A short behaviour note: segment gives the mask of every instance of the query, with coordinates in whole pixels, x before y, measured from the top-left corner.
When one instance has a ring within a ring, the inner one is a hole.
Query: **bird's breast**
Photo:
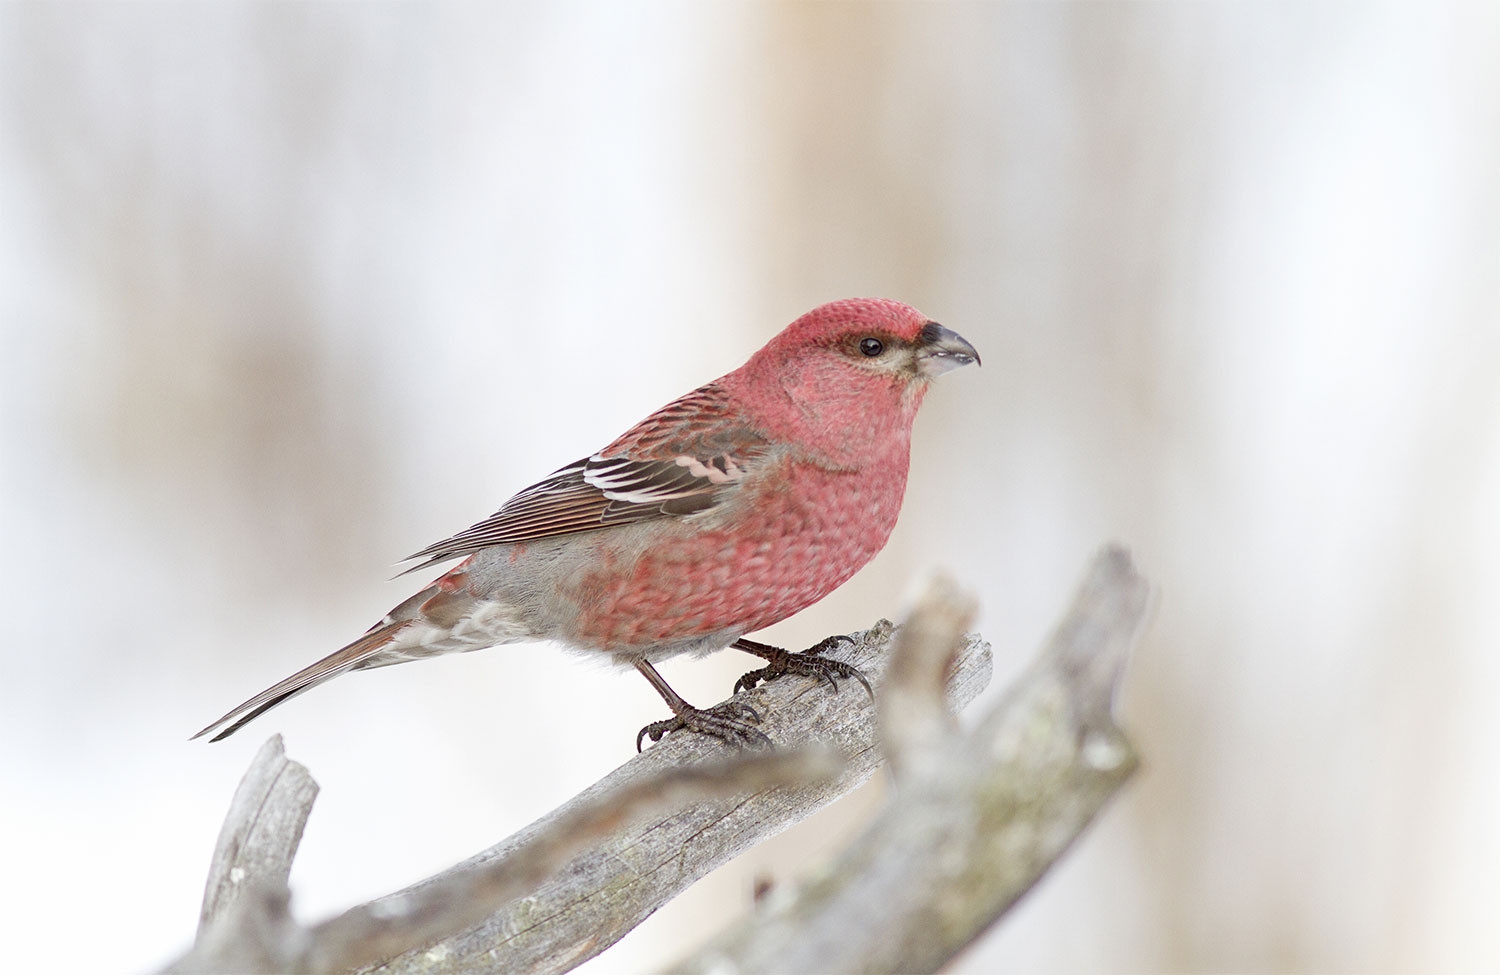
[[[569,597],[578,611],[564,638],[576,644],[619,653],[645,653],[666,643],[689,644],[696,637],[724,631],[750,632],[789,617],[836,589],[884,547],[899,514],[907,473],[905,451],[895,458],[856,470],[832,470],[812,463],[785,460],[727,506],[722,516],[652,523],[650,533],[602,533],[592,565],[576,577]]]

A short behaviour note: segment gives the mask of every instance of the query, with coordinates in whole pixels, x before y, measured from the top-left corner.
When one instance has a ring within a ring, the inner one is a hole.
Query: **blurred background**
[[[956,966],[962,972],[1437,972],[1500,968],[1500,654],[1500,9],[1343,3],[713,4],[532,3],[485,8],[394,4],[7,4],[0,9],[0,521],[9,607],[0,654],[0,912],[24,932],[6,951],[16,971],[143,971],[189,945],[209,855],[236,781],[273,731],[323,785],[292,878],[296,911],[309,921],[422,878],[522,827],[629,757],[636,728],[664,712],[642,679],[544,646],[512,647],[346,677],[300,698],[217,746],[185,739],[230,706],[357,635],[414,587],[388,580],[395,560],[478,519],[546,472],[593,451],[660,404],[733,368],[788,321],[826,299],[872,294],[904,299],[972,340],[986,364],[943,378],[920,416],[905,516],[887,550],[845,588],[764,637],[796,647],[900,613],[915,578],[942,565],[978,592],[998,665],[993,693],[1035,652],[1094,549],[1110,538],[1128,544],[1161,589],[1159,612],[1129,672],[1121,709],[1147,766],[1052,875]],[[587,969],[595,975],[668,964],[747,908],[756,876],[787,882],[852,836],[881,800],[878,783],[709,877]],[[751,659],[728,653],[664,668],[688,700],[715,702]],[[593,716],[586,726],[545,728],[540,701],[564,701]]]

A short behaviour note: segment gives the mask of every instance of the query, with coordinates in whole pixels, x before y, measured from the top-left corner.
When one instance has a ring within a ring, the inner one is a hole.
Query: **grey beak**
[[[929,378],[934,378],[954,369],[973,363],[980,364],[980,357],[972,345],[960,335],[934,322],[928,322],[920,332],[917,355],[918,369]]]

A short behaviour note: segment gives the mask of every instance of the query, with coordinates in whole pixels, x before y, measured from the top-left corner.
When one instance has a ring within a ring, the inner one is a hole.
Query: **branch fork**
[[[635,757],[553,813],[486,851],[419,884],[307,927],[292,919],[286,878],[318,788],[304,768],[286,758],[279,735],[262,747],[236,794],[213,857],[195,946],[166,971],[367,972],[565,972],[605,949],[695,879],[856,787],[887,759],[897,787],[889,803],[835,861],[791,891],[778,891],[741,923],[674,967],[672,971],[932,971],[947,962],[1007,910],[1075,840],[1137,767],[1136,752],[1113,718],[1113,704],[1129,652],[1147,615],[1151,591],[1122,548],[1108,547],[1097,557],[1070,609],[1037,659],[971,730],[963,731],[953,715],[982,691],[991,672],[990,646],[966,631],[977,604],[946,578],[935,578],[902,628],[883,621],[827,652],[875,680],[875,710],[861,689],[808,693],[808,678],[785,678],[744,691],[733,699],[764,714],[763,728],[781,750],[743,753],[703,736],[674,734]]]

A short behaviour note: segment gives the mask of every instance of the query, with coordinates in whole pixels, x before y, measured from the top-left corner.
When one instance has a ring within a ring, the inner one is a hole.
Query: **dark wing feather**
[[[765,439],[743,426],[724,424],[722,393],[711,384],[662,409],[598,454],[563,467],[545,479],[519,493],[488,518],[409,557],[426,560],[404,571],[415,571],[492,546],[566,535],[665,517],[679,517],[707,510],[723,500],[726,488],[745,475],[767,446]]]

